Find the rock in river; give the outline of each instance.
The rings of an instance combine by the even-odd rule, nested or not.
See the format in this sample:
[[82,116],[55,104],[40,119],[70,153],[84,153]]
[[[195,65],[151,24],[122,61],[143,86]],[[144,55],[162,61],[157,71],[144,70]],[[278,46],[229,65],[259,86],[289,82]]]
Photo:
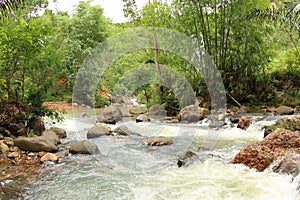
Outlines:
[[113,131],[113,132],[118,134],[121,135],[127,136],[134,135],[141,135],[139,134],[134,132],[128,129],[128,127],[124,124],[120,124],[120,125],[116,127]]
[[238,123],[237,128],[239,128],[243,130],[246,130],[250,125],[251,117],[247,115],[243,115],[239,120]]
[[87,134],[87,139],[90,139],[103,136],[106,135],[111,135],[112,132],[110,127],[106,124],[102,123],[97,123],[90,129],[89,130]]
[[70,146],[70,150],[69,148],[70,153],[88,154],[100,154],[100,150],[99,150],[97,145],[91,140],[82,140],[84,141],[80,141],[76,142]]
[[121,110],[117,107],[113,106],[108,106],[110,107],[106,107],[101,114],[97,116],[97,121],[103,123],[111,124],[115,124],[120,121],[121,121],[123,117],[122,114]]
[[150,121],[150,119],[148,115],[149,114],[139,114],[141,115],[137,116],[136,120],[137,124],[139,122],[146,122]]
[[249,145],[240,151],[234,158],[230,163],[236,164],[240,163],[245,165],[251,168],[257,169],[258,171],[262,171],[266,169],[274,161],[282,157],[287,155],[286,152],[292,151],[299,152],[300,144],[300,138],[299,133],[279,128],[273,132],[266,137],[261,141]]
[[173,144],[173,141],[171,137],[149,137],[147,138],[146,138],[144,142],[145,142],[146,145],[151,146],[157,146],[168,145]]
[[203,119],[204,119],[205,116],[210,114],[210,111],[205,108],[201,108],[197,106],[193,105],[191,105],[183,108],[180,112],[178,116],[179,121],[190,122],[197,122]]

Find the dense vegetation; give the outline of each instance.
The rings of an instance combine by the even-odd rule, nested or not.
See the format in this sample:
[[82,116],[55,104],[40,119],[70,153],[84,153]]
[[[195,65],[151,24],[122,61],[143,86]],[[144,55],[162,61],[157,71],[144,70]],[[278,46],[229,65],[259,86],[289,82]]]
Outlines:
[[[88,55],[100,44],[108,38],[135,27],[159,27],[175,30],[183,33],[190,37],[209,54],[221,73],[228,96],[228,103],[235,105],[234,99],[239,103],[253,106],[265,104],[272,105],[281,104],[300,106],[300,81],[299,77],[300,69],[300,1],[285,3],[277,1],[272,3],[268,0],[245,0],[223,1],[174,0],[169,4],[156,0],[152,0],[141,10],[137,10],[134,0],[124,0],[124,11],[130,22],[115,25],[103,16],[103,9],[99,6],[92,6],[86,2],[80,2],[75,14],[71,16],[63,12],[54,13],[46,9],[47,3],[42,0],[29,0],[25,2],[15,1],[9,6],[4,6],[6,1],[1,2],[0,17],[0,101],[10,100],[22,102],[30,106],[30,115],[54,115],[52,111],[42,106],[42,102],[49,101],[71,101],[74,81],[78,70]],[[158,74],[163,66],[167,66],[181,73],[191,85],[197,96],[202,96],[206,102],[210,101],[209,94],[203,77],[186,60],[175,54],[158,48],[137,50],[121,56],[113,61],[100,80],[97,90],[102,90],[113,93],[119,80],[129,71],[142,64],[155,64]],[[145,103],[149,106],[155,103],[162,104],[172,116],[178,112],[178,100],[174,95],[174,91],[158,83],[151,83],[142,86],[133,91],[140,101]],[[95,96],[96,105],[103,106],[109,103],[108,99],[99,91]],[[160,46],[154,41],[156,47]]]

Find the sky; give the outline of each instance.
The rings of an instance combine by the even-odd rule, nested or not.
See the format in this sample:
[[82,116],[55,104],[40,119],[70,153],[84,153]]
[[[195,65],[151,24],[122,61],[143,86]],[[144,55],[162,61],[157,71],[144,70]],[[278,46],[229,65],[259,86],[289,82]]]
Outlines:
[[[123,13],[123,4],[121,0],[92,0],[90,5],[100,5],[104,10],[104,15],[112,20],[112,22],[117,23],[123,22],[126,21],[126,20]],[[66,11],[71,14],[74,13],[75,7],[78,4],[79,0],[56,0],[55,4],[53,0],[49,0],[49,8],[55,11]],[[146,4],[149,0],[138,0],[136,1],[138,8],[140,8]]]

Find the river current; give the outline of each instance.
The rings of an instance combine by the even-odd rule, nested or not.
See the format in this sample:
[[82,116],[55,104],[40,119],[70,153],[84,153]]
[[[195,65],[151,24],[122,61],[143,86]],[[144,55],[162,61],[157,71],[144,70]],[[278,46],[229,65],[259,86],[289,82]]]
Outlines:
[[[130,130],[134,131],[144,136],[173,136],[173,145],[154,147],[149,147],[144,144],[143,137],[135,136],[105,136],[93,140],[101,150],[101,155],[73,155],[65,157],[59,164],[48,164],[48,169],[44,176],[34,184],[26,194],[24,199],[102,199],[125,200],[178,200],[209,199],[213,200],[234,199],[279,199],[299,199],[297,188],[299,181],[299,177],[294,178],[290,175],[277,174],[268,169],[263,172],[258,172],[241,165],[229,164],[230,160],[244,147],[263,138],[263,132],[261,128],[265,125],[273,124],[277,118],[269,117],[264,120],[253,124],[245,131],[232,127],[228,127],[215,132],[209,129],[207,124],[190,124],[154,123],[136,123],[132,121],[124,122]],[[74,119],[69,118],[57,125],[67,130],[69,137],[62,142],[67,143],[71,141],[85,139],[88,129],[93,126],[94,121]],[[179,168],[177,164],[178,158],[188,150],[198,151],[197,155],[188,160],[187,164]]]

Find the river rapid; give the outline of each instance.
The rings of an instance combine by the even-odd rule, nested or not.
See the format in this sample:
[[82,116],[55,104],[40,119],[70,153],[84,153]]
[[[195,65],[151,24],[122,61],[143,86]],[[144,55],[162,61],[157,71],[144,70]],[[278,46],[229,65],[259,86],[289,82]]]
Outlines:
[[[290,175],[277,174],[268,169],[263,172],[258,172],[241,165],[229,164],[230,160],[244,147],[263,138],[263,132],[261,128],[265,125],[271,125],[279,118],[270,116],[263,120],[253,124],[245,131],[232,127],[226,127],[216,132],[209,129],[206,123],[200,124],[177,124],[161,122],[151,123],[136,123],[132,121],[123,122],[130,129],[144,136],[173,136],[173,145],[154,147],[146,146],[143,141],[143,137],[135,136],[105,136],[93,140],[99,147],[102,155],[71,155],[66,157],[58,164],[48,164],[48,169],[39,181],[35,182],[25,195],[23,199],[102,199],[125,200],[169,200],[180,199],[184,200],[203,199],[219,200],[228,199],[274,199],[299,199],[297,188],[299,181],[299,177],[294,178]],[[64,143],[84,139],[89,128],[95,123],[93,118],[86,119],[70,118],[56,125],[67,130],[68,138],[62,141]],[[188,160],[187,164],[179,168],[177,164],[178,158],[188,150],[198,151],[197,155]]]

